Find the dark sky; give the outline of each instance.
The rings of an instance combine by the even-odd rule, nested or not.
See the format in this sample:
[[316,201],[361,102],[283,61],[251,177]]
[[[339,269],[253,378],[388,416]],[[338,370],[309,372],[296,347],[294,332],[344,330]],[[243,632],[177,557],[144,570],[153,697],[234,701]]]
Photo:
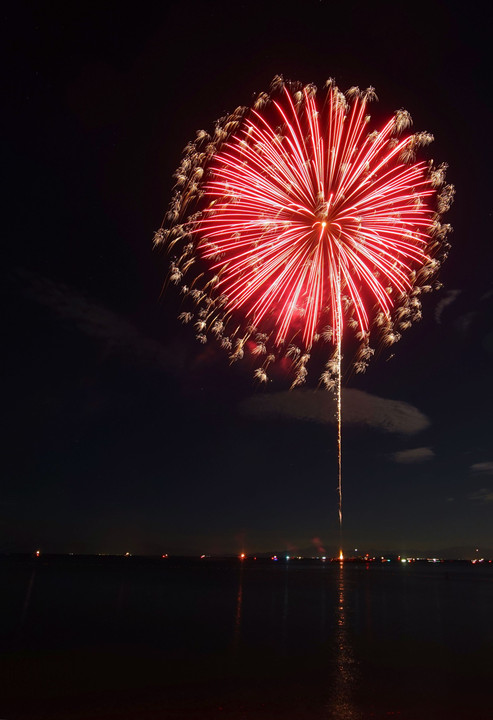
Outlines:
[[205,350],[176,319],[181,303],[173,290],[159,297],[167,268],[166,255],[152,250],[152,237],[166,211],[182,149],[198,128],[210,129],[217,117],[252,99],[277,74],[321,85],[332,75],[341,88],[375,86],[380,100],[371,110],[377,121],[403,106],[412,113],[415,129],[432,131],[436,139],[426,156],[450,163],[448,178],[457,188],[456,201],[446,220],[454,225],[451,255],[439,274],[445,288],[425,298],[422,321],[406,332],[390,360],[376,356],[365,375],[348,378],[344,400],[344,544],[347,552],[389,550],[406,553],[462,546],[492,548],[493,483],[492,399],[493,324],[491,142],[491,25],[480,3],[366,3],[301,0],[297,2],[188,2],[116,4],[17,3],[3,14],[7,56],[3,64],[6,127],[1,138],[5,182],[3,376],[2,399],[4,418],[0,505],[0,551],[113,552],[251,552],[318,548],[334,554],[338,547],[336,434],[327,397],[312,380],[305,390],[287,394],[288,380],[264,391],[254,387],[248,362],[233,367],[212,345]]

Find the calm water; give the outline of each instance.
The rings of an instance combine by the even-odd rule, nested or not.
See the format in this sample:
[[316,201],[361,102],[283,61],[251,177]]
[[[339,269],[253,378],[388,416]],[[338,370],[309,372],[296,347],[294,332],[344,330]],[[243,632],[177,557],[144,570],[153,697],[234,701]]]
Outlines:
[[491,682],[493,678],[493,565],[440,564],[384,565],[273,563],[146,561],[133,558],[72,559],[0,560],[0,718],[7,720],[115,719],[158,720],[233,719],[359,720],[387,718],[402,720],[492,720]]

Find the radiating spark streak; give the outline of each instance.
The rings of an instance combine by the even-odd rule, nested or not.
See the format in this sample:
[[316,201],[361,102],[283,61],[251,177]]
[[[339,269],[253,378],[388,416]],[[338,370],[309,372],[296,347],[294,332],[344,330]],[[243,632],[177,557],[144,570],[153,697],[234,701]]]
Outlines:
[[[342,540],[342,525],[343,521],[342,508],[342,378],[342,346],[343,326],[341,296],[339,291],[337,299],[337,309],[336,313],[338,317],[336,336],[337,368],[337,388],[336,392],[337,404],[337,437],[338,459],[338,509],[339,523],[340,545],[340,557],[343,557]],[[341,267],[339,261],[337,269],[337,285],[340,289],[341,283]]]
[[342,525],[343,521],[342,506],[342,389],[341,385],[342,363],[341,346],[342,348],[342,334],[338,337],[337,348],[337,434],[338,456],[338,510],[340,534],[340,556],[343,552],[342,545]]

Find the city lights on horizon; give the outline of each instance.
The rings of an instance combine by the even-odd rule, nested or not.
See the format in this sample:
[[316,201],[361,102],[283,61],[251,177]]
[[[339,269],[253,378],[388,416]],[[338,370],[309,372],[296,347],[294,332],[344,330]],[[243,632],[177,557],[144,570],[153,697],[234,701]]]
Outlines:
[[[242,563],[248,563],[257,561],[277,563],[281,561],[283,565],[292,561],[332,563],[397,563],[403,566],[418,563],[468,562],[472,564],[488,564],[493,563],[493,558],[488,557],[484,552],[480,555],[479,547],[457,556],[444,556],[424,554],[373,553],[358,552],[358,548],[354,548],[354,554],[345,556],[341,549],[337,555],[319,554],[294,554],[289,552],[273,553],[260,552],[248,554],[245,550],[237,554],[226,553],[172,553],[164,552],[156,556],[132,553],[128,551],[119,553],[104,552],[94,553],[81,553],[67,552],[63,553],[49,552],[43,554],[44,558],[65,556],[70,557],[102,557],[113,558],[158,559],[192,560],[196,559],[215,561],[231,561],[236,559]],[[32,557],[37,558],[42,557],[42,551],[38,548],[32,552]]]

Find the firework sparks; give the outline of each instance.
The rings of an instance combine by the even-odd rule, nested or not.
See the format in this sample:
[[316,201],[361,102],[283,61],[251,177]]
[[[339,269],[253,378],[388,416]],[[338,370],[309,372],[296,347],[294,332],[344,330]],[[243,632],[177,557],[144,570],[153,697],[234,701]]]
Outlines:
[[339,517],[342,525],[341,454],[341,347],[346,334],[351,331],[359,344],[353,366],[355,372],[364,372],[374,351],[369,340],[375,334],[388,347],[399,340],[402,332],[421,317],[420,294],[434,289],[433,278],[446,254],[449,225],[440,224],[441,215],[449,209],[454,195],[453,185],[445,185],[446,166],[416,160],[417,150],[434,140],[428,132],[406,134],[413,121],[405,109],[397,111],[381,129],[369,131],[368,103],[376,98],[374,89],[352,88],[344,95],[330,79],[320,99],[315,86],[287,82],[276,76],[268,93],[260,93],[251,108],[241,107],[217,121],[213,134],[199,130],[194,141],[188,144],[176,176],[176,189],[163,225],[155,234],[155,244],[165,244],[172,254],[168,281],[180,285],[189,307],[180,314],[180,321],[194,325],[197,339],[203,344],[211,334],[236,362],[248,353],[257,366],[253,374],[257,383],[268,383],[267,367],[281,357],[289,357],[294,371],[293,388],[306,382],[309,360],[316,345],[332,344],[320,382],[338,395]]
[[[374,350],[369,346],[370,337],[376,330],[387,345],[398,341],[401,331],[420,318],[419,294],[434,288],[429,282],[440,266],[450,226],[440,224],[440,215],[448,209],[453,198],[453,186],[444,186],[446,166],[415,161],[416,150],[433,139],[427,132],[401,136],[411,123],[409,114],[401,109],[378,131],[368,132],[367,104],[375,97],[373,87],[364,92],[352,87],[345,97],[330,80],[324,98],[318,102],[315,85],[304,87],[275,78],[271,94],[261,93],[251,109],[241,108],[219,120],[212,136],[202,130],[185,149],[183,161],[176,173],[176,191],[162,228],[156,232],[155,244],[166,244],[173,254],[168,281],[178,285],[192,303],[179,319],[194,323],[200,335],[213,334],[220,342],[226,337],[232,345],[231,359],[238,359],[247,347],[253,357],[288,354],[294,345],[305,359],[292,358],[299,385],[304,378],[312,346],[325,341],[336,346],[347,330],[353,330],[361,344],[355,360],[357,372],[363,371]],[[331,366],[322,381],[331,383]],[[255,339],[260,329],[264,339]]]

